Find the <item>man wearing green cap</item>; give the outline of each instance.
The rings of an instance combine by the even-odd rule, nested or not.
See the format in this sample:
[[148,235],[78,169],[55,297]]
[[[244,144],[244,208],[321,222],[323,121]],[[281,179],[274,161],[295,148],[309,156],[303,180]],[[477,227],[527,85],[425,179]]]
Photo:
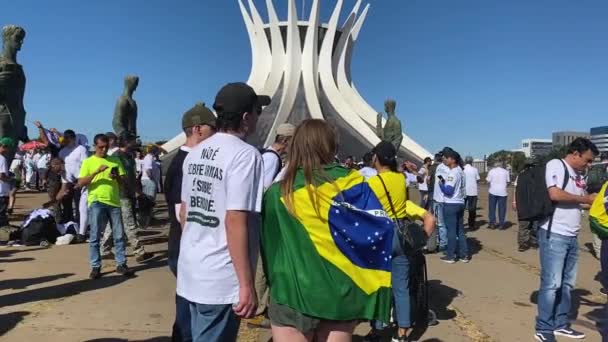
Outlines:
[[[170,226],[168,248],[168,260],[169,266],[173,274],[177,277],[177,266],[180,249],[180,242],[182,233],[180,221],[178,221],[179,209],[181,205],[181,194],[183,174],[183,163],[190,150],[215,133],[215,115],[204,104],[200,103],[185,112],[182,118],[182,128],[186,136],[186,143],[179,150],[171,162],[166,174],[164,187],[166,200],[169,210]],[[188,301],[176,294],[176,317],[172,334],[172,341],[183,341],[188,342],[192,341],[190,326],[190,310]]]
[[5,226],[9,224],[7,213],[9,203],[9,199],[11,187],[9,182],[10,180],[8,164],[6,156],[11,153],[14,143],[12,139],[8,137],[0,138],[0,227]]

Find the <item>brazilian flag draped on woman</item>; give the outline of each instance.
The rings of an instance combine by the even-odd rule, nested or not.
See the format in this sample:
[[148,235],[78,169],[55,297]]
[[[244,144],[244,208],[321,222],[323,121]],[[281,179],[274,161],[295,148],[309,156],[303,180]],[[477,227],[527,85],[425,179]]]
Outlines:
[[316,186],[306,186],[303,170],[298,170],[293,184],[292,213],[287,209],[286,199],[282,197],[280,183],[275,183],[264,195],[262,236],[262,255],[270,288],[270,295],[275,302],[289,307],[303,314],[329,320],[377,319],[386,323],[389,319],[391,296],[391,257],[393,233],[393,224],[374,193],[361,175],[336,165],[328,165],[320,172],[324,177],[315,175],[315,179],[328,179],[316,182]]

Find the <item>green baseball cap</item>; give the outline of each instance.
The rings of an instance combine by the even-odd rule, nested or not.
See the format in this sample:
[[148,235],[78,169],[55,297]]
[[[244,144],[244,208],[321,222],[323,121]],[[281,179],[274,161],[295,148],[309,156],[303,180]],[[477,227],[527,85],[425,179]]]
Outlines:
[[11,148],[14,146],[14,142],[12,138],[8,137],[2,137],[4,138],[0,138],[0,146],[4,146],[10,148]]
[[185,112],[182,118],[182,129],[193,127],[199,125],[208,125],[212,127],[216,127],[216,117],[210,109],[206,107],[204,103],[198,103],[193,107]]

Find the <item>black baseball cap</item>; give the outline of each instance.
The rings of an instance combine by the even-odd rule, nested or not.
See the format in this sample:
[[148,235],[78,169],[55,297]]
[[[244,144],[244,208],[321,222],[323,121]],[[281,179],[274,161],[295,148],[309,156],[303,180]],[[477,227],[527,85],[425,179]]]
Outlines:
[[442,157],[446,155],[446,154],[450,154],[454,152],[456,152],[450,147],[445,147],[440,151],[437,153],[442,156]]
[[385,164],[396,159],[397,152],[395,146],[391,143],[386,141],[382,141],[372,149],[372,153],[376,155],[384,165]]
[[242,114],[249,111],[253,108],[257,110],[259,115],[261,113],[262,107],[270,104],[271,100],[269,96],[257,95],[253,88],[245,83],[239,82],[237,83],[230,83],[221,88],[217,94],[212,108],[217,111],[218,115],[229,114]]

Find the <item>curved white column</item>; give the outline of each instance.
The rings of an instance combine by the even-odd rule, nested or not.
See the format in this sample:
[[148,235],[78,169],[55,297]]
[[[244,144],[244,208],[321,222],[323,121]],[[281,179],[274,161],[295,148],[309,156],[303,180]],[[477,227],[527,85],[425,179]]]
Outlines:
[[332,67],[332,50],[343,0],[338,0],[336,6],[328,24],[328,28],[322,45],[319,60],[319,73],[321,84],[326,95],[327,99],[336,111],[349,126],[365,138],[370,145],[375,145],[381,141],[366,123],[365,124],[344,99],[338,89],[333,76]]
[[319,0],[313,0],[312,8],[310,14],[308,27],[303,50],[302,63],[302,71],[303,85],[305,94],[306,102],[312,118],[323,119],[322,109],[319,103],[318,84],[319,77],[318,76],[318,34],[320,10]]
[[254,38],[256,54],[256,64],[252,64],[252,73],[248,84],[257,91],[261,91],[265,84],[271,69],[271,51],[268,40],[264,31],[264,23],[252,0],[249,0],[249,4],[254,31]]
[[288,14],[286,54],[286,58],[290,62],[285,71],[283,91],[280,105],[271,129],[266,139],[265,146],[269,145],[274,139],[276,130],[278,126],[286,121],[293,108],[294,103],[298,92],[302,67],[302,53],[301,42],[298,24],[298,17],[295,0],[288,0],[289,4],[288,9]]
[[279,25],[279,20],[274,7],[272,0],[266,0],[267,7],[268,11],[270,32],[271,34],[272,56],[271,70],[263,90],[263,93],[272,96],[276,93],[283,78],[284,70],[285,72],[286,56],[285,49]]

